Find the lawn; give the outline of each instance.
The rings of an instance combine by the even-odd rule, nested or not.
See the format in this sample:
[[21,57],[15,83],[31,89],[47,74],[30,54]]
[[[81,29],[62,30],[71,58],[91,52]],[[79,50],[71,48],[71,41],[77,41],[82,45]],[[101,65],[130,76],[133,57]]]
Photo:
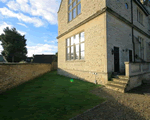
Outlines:
[[35,79],[27,82],[4,93],[0,95],[0,120],[68,120],[73,117],[103,102],[105,99],[99,97],[89,92],[91,90],[99,86],[92,83],[81,81],[82,80],[72,79],[75,81],[71,82],[70,83],[70,78],[58,75],[56,71],[52,71],[52,72],[47,73],[42,76]]

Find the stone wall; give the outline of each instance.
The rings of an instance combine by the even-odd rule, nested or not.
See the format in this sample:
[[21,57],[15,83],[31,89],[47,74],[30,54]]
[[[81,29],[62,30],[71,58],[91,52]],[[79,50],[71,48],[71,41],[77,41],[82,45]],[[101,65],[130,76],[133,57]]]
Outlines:
[[129,51],[125,51],[126,49],[131,50],[132,50],[133,53],[132,36],[132,30],[130,26],[126,24],[122,21],[116,18],[111,14],[107,12],[107,49],[108,65],[108,72],[114,72],[114,53],[112,56],[112,48],[113,50],[115,45],[115,47],[119,47],[119,51],[120,65],[120,71],[123,72],[124,72],[125,67],[124,62],[129,60]]
[[[135,2],[133,2],[133,17],[134,15],[133,20],[134,25],[135,25],[139,28],[145,32],[150,35],[150,34],[149,30],[148,32],[149,28],[148,16],[145,15],[143,11],[139,8]],[[143,25],[137,21],[137,8],[138,8],[142,11],[143,15]]]
[[[131,0],[105,0],[107,1],[106,4],[107,6],[120,15],[126,19],[131,22]],[[125,7],[126,2],[128,5],[128,9],[126,9],[126,5]]]
[[126,89],[126,91],[132,90],[131,89],[141,85],[142,83],[142,81],[146,81],[150,83],[150,78],[149,80],[150,76],[150,63],[135,63],[125,62],[126,74],[126,75],[129,79]]
[[[132,50],[132,56],[133,54],[132,60],[134,60],[133,46],[132,39],[132,27],[128,24],[125,23],[125,21],[119,19],[113,15],[111,13],[107,12],[107,48],[108,66],[108,73],[112,71],[113,73],[114,69],[114,55],[111,54],[111,50],[112,50],[114,46],[117,47],[119,47],[120,67],[120,71],[123,72],[124,72],[125,67],[124,63],[125,61],[129,61],[129,51],[126,52],[122,50],[124,50],[129,49],[127,50]],[[130,22],[131,22],[131,1],[129,0],[107,0],[107,6]],[[133,1],[133,24],[148,34],[150,33],[149,31],[148,33],[148,16],[146,16],[143,12],[143,25],[140,24],[137,20],[137,8],[138,8],[137,4]],[[145,46],[144,53],[144,60],[148,61],[149,63],[150,57],[149,53],[150,51],[150,47],[148,44],[150,41],[150,39],[145,35],[144,35],[140,32],[138,32],[135,28],[133,34],[137,39],[139,35],[141,37],[144,39],[144,48]],[[135,52],[137,55],[139,47],[139,46],[135,45]],[[128,8],[127,10],[125,6],[126,2],[128,4]]]
[[52,62],[52,70],[57,70],[58,64],[57,66],[57,62]]
[[39,76],[52,70],[51,64],[46,64],[28,63],[24,63],[16,64],[8,63],[6,64],[0,64],[0,93],[1,93],[7,90],[8,89],[10,89],[19,85],[23,83],[33,79]]
[[[95,78],[90,72],[94,72],[98,73],[97,78],[96,78],[99,84],[106,84],[107,82],[107,58],[106,39],[106,13],[104,13],[99,16],[83,25],[72,31],[62,37],[58,39],[58,73],[62,75],[75,77],[76,76],[87,80],[92,82],[93,80],[94,82]],[[66,61],[66,40],[67,38],[80,32],[80,31],[84,31],[85,43],[85,60],[76,60]]]
[[[150,54],[149,56],[150,50],[150,46],[148,44],[150,41],[149,37],[148,39],[147,37],[136,30],[134,30],[134,35],[137,39],[139,36],[144,39],[144,60],[148,62],[150,62]],[[136,39],[135,41],[135,54],[139,55],[139,44],[140,46],[139,41],[138,43]]]
[[104,9],[102,8],[106,7],[106,0],[81,0],[81,14],[74,19],[68,23],[68,0],[63,0],[61,5],[60,7],[60,11],[58,13],[58,36],[63,33],[67,31],[68,30],[81,22],[92,15],[98,11]]

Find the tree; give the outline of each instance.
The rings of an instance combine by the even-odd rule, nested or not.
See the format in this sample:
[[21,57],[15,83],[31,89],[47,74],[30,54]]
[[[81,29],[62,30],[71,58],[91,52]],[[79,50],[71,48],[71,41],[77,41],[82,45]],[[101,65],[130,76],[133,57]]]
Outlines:
[[26,55],[27,53],[27,48],[24,46],[26,46],[26,42],[25,35],[22,36],[21,34],[17,32],[16,28],[9,29],[9,27],[7,27],[3,29],[4,32],[5,33],[0,35],[0,41],[3,43],[1,44],[4,50],[0,53],[7,59],[8,62],[21,62],[19,61],[24,60],[28,57]]

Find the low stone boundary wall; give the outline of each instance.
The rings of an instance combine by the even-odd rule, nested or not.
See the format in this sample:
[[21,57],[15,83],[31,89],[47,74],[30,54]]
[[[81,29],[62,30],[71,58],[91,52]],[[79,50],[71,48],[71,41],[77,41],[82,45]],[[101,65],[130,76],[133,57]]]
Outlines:
[[140,86],[144,80],[145,81],[150,82],[150,64],[149,62],[141,63],[125,62],[125,66],[126,76],[129,77],[128,86],[127,84],[126,91],[132,90],[130,89]]
[[53,70],[57,70],[57,62],[52,62],[52,68]]
[[53,70],[52,65],[50,64],[31,63],[16,63],[18,64],[14,63],[15,64],[11,63],[0,63],[0,93],[5,92],[5,91],[21,84],[27,81],[31,80],[52,70]]

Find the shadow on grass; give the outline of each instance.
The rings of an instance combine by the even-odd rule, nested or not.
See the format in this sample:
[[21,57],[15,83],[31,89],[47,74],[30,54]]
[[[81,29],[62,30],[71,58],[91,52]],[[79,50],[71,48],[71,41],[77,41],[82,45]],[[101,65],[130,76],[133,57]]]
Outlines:
[[[70,82],[71,78],[57,75],[56,71],[52,71],[33,80],[27,82],[0,95],[0,120],[38,120],[44,120],[42,119],[51,120],[67,120],[79,114],[83,117],[78,117],[77,120],[106,120],[110,119],[111,120],[115,118],[119,120],[124,119],[135,119],[135,115],[139,120],[144,120],[141,116],[132,109],[125,106],[117,102],[114,97],[101,89],[101,86],[75,79],[74,78],[74,82]],[[112,100],[105,103],[106,104],[101,104],[99,107],[92,111],[88,114],[81,114],[85,111],[103,102],[108,98]],[[95,90],[96,95],[91,93],[92,90]]]
[[88,91],[97,87],[95,84],[86,82],[80,80],[74,79],[74,82],[70,82],[70,78],[58,75],[56,71],[53,71],[25,83],[19,86],[5,92],[0,95],[0,120],[15,119],[23,120],[30,119],[49,119],[53,120],[58,119],[65,120],[76,115],[78,113],[84,112],[86,110],[97,105],[98,104],[104,101],[105,99],[99,97],[88,92]]

